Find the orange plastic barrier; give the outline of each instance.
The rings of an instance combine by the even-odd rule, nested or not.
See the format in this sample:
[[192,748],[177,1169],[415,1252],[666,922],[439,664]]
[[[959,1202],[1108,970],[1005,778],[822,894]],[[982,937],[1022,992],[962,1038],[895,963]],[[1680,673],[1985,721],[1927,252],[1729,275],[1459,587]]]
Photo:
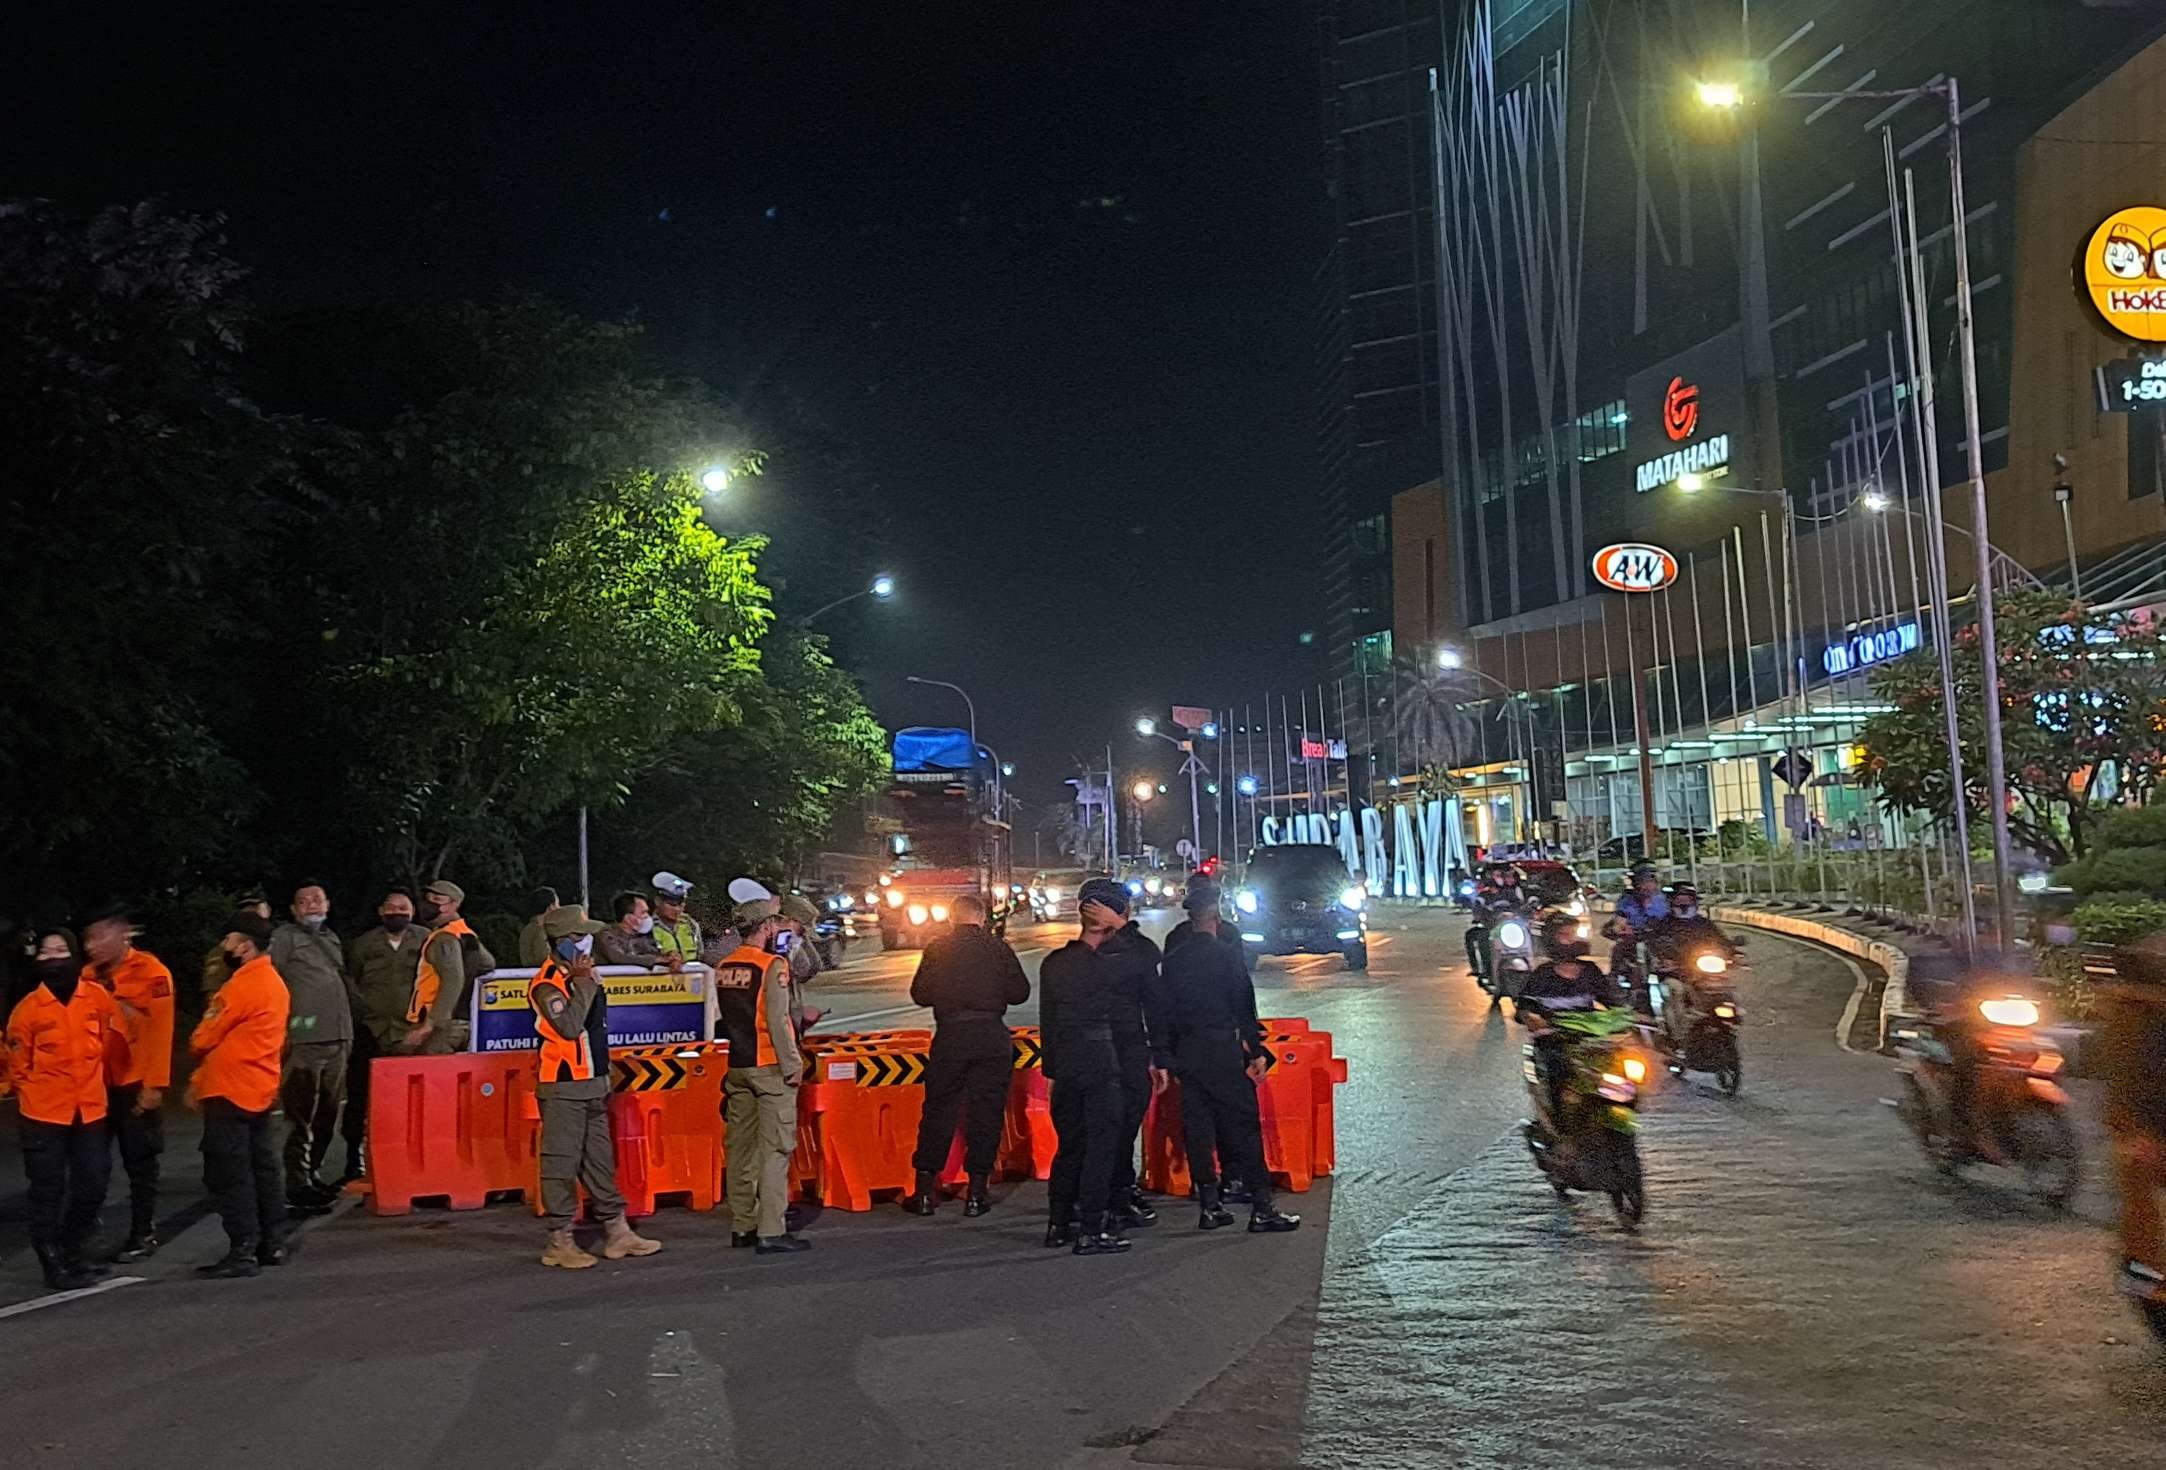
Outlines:
[[[1266,1043],[1277,1059],[1257,1086],[1266,1165],[1279,1185],[1293,1193],[1307,1193],[1316,1176],[1330,1172],[1335,1163],[1335,1147],[1331,1134],[1331,1090],[1346,1077],[1345,1062],[1332,1057],[1329,1033],[1292,1030],[1287,1022],[1271,1021]],[[1151,1101],[1144,1128],[1142,1181],[1151,1191],[1180,1197],[1193,1189],[1180,1114],[1180,1088],[1178,1080]]]
[[1312,1172],[1317,1176],[1327,1176],[1335,1171],[1335,1089],[1349,1079],[1347,1059],[1332,1055],[1332,1037],[1330,1033],[1310,1030],[1307,1021],[1268,1020],[1263,1023],[1266,1029],[1266,1043],[1275,1049],[1282,1040],[1298,1037],[1312,1038],[1322,1044],[1325,1064],[1310,1074],[1314,1105],[1314,1120],[1312,1126]]
[[610,1110],[616,1157],[616,1182],[632,1217],[652,1215],[661,1197],[680,1196],[693,1211],[714,1210],[722,1195],[724,1136],[722,1120],[722,1080],[727,1068],[727,1047],[713,1044],[629,1049],[613,1053]]
[[536,1066],[533,1053],[468,1053],[443,1056],[377,1059],[372,1062],[367,1149],[369,1208],[373,1214],[408,1214],[417,1201],[440,1199],[451,1209],[480,1209],[492,1195],[531,1190],[538,1166],[534,1093]]
[[804,1119],[810,1113],[812,1154],[807,1171],[811,1191],[829,1208],[860,1212],[872,1209],[874,1193],[907,1190],[914,1182],[912,1163],[923,1106],[925,1051],[859,1050],[846,1046],[812,1052],[812,1078],[800,1089],[800,1153],[805,1141]]

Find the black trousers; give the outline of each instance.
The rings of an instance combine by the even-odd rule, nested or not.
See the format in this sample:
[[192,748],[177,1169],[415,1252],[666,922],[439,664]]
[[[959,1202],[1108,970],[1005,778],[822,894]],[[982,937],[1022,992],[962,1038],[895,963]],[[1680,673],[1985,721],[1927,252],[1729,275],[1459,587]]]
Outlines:
[[360,1160],[365,1137],[370,1091],[370,1069],[372,1061],[381,1054],[373,1034],[357,1019],[351,1049],[348,1055],[342,1133],[346,1145],[348,1172],[354,1172]]
[[95,1229],[109,1182],[111,1163],[107,1121],[52,1124],[21,1118],[19,1128],[27,1188],[27,1215],[30,1238],[35,1248],[79,1252]]
[[1222,1047],[1194,1057],[1185,1049],[1180,1064],[1180,1098],[1185,1145],[1191,1178],[1199,1190],[1217,1185],[1221,1177],[1240,1180],[1250,1189],[1256,1210],[1269,1209],[1273,1189],[1264,1158],[1256,1085],[1246,1074],[1244,1057],[1237,1042],[1229,1037]]
[[286,1213],[275,1110],[245,1111],[227,1098],[213,1097],[202,1102],[204,1180],[223,1221],[231,1246],[238,1253],[276,1244],[282,1239]]
[[1048,1187],[1049,1210],[1054,1221],[1064,1221],[1071,1209],[1079,1209],[1086,1230],[1100,1228],[1112,1191],[1125,1114],[1124,1090],[1120,1076],[1111,1073],[1074,1080],[1055,1080],[1051,1085],[1051,1114],[1059,1140]]
[[108,1089],[108,1123],[130,1186],[130,1237],[143,1237],[155,1227],[164,1142],[162,1110],[137,1111],[136,1103],[142,1089],[139,1083]]
[[943,1048],[937,1035],[932,1046],[926,1074],[924,1103],[913,1166],[919,1171],[936,1172],[945,1166],[961,1114],[964,1128],[966,1172],[975,1176],[990,1175],[997,1161],[1013,1069],[1012,1045],[1003,1026],[996,1049],[982,1045]]
[[1118,1055],[1122,1098],[1121,1133],[1115,1145],[1115,1166],[1110,1188],[1114,1199],[1122,1200],[1138,1187],[1137,1149],[1141,1131],[1151,1102],[1150,1055],[1147,1047],[1123,1046]]

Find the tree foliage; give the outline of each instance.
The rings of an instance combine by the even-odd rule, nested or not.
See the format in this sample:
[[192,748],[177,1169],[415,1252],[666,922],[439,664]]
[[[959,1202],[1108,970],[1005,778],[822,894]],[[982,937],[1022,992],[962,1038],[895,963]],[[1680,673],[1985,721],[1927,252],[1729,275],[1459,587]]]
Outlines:
[[223,253],[216,222],[140,207],[77,219],[35,202],[0,207],[0,446],[10,465],[0,496],[18,533],[0,542],[0,588],[11,636],[0,643],[0,690],[14,716],[0,732],[0,859],[24,878],[10,897],[48,914],[113,894],[240,884],[283,866],[357,881],[458,870],[463,882],[522,883],[537,834],[576,803],[634,805],[689,778],[727,824],[733,859],[774,868],[817,839],[841,804],[878,781],[882,737],[852,683],[812,642],[775,627],[755,536],[724,537],[706,521],[694,473],[720,456],[750,475],[761,459],[707,391],[644,370],[637,331],[533,303],[397,311],[291,331],[259,360],[243,354],[240,268]]
[[[2098,829],[2121,805],[2148,803],[2166,776],[2166,652],[2157,623],[2140,615],[2098,614],[2050,593],[2026,592],[1996,599],[2002,720],[2012,836],[2056,864],[2084,856]],[[1886,664],[1873,678],[1874,693],[1894,709],[1871,717],[1862,729],[1865,764],[1888,808],[1951,820],[1957,798],[1947,753],[1944,700],[1936,660],[1926,651]],[[1965,781],[1962,797],[1975,831],[1988,819],[1989,801],[1983,738],[1983,665],[1975,627],[1965,627],[1954,638],[1953,669]]]

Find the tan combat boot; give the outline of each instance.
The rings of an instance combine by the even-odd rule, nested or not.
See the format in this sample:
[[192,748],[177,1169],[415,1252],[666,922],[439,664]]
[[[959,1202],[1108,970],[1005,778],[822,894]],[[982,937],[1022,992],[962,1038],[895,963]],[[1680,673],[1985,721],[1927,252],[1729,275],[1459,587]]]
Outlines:
[[625,1217],[621,1216],[606,1222],[603,1253],[608,1259],[617,1260],[625,1258],[650,1256],[662,1250],[662,1242],[640,1236],[634,1231]]
[[551,1231],[540,1261],[544,1266],[568,1269],[582,1269],[596,1265],[598,1259],[578,1246],[570,1230]]

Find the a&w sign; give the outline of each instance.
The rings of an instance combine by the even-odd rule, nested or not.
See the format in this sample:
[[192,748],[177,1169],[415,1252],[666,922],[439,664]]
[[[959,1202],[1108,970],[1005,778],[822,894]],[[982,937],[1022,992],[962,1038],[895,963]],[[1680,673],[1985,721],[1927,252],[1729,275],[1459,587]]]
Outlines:
[[1593,575],[1605,587],[1626,593],[1644,593],[1658,591],[1675,581],[1678,570],[1677,560],[1669,551],[1656,546],[1640,543],[1617,543],[1606,546],[1596,553],[1592,562]]

